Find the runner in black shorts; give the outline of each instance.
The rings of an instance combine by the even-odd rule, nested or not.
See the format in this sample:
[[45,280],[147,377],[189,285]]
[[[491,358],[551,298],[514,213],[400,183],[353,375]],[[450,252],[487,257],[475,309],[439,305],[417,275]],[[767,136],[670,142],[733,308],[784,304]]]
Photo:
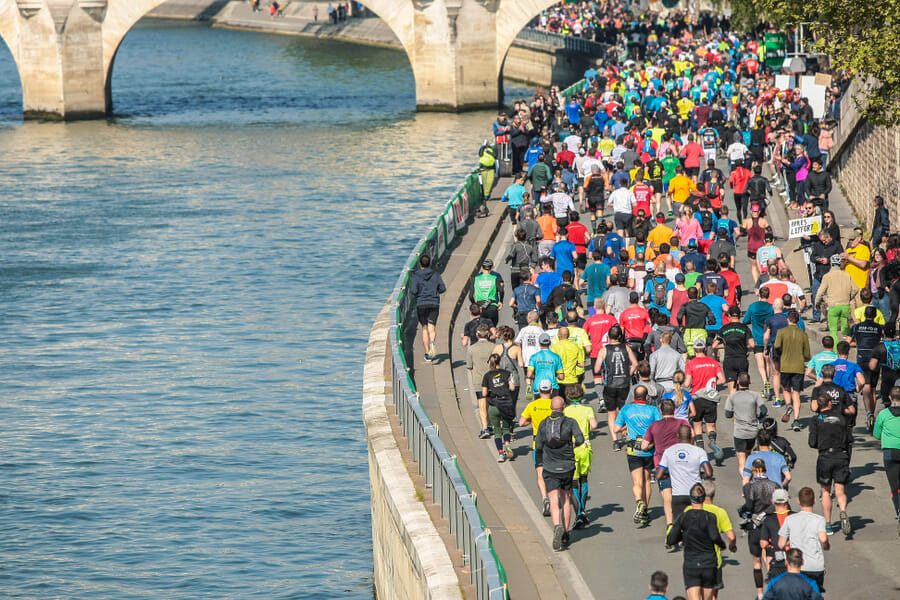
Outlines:
[[693,179],[699,176],[700,170],[700,167],[684,167],[685,176]]
[[[724,549],[726,545],[719,534],[716,515],[703,509],[703,502],[706,496],[703,486],[699,483],[690,488],[691,509],[677,515],[666,536],[666,545],[675,546],[680,542],[684,542],[684,556],[683,569],[684,585],[689,597],[710,597],[717,584],[717,569],[718,559],[715,546]],[[702,588],[702,592],[694,588]]]
[[436,333],[435,326],[439,315],[440,295],[446,291],[446,287],[439,273],[430,268],[431,257],[424,253],[419,259],[419,268],[411,276],[409,286],[409,294],[416,299],[418,321],[422,328],[422,340],[425,351],[424,358],[429,362],[433,360],[435,353],[435,345]]
[[723,371],[730,394],[735,391],[738,374],[742,372],[749,372],[748,348],[755,348],[750,326],[741,323],[741,312],[739,307],[733,306],[728,309],[729,322],[723,325],[717,333],[713,346],[714,350],[724,347],[724,356],[722,364]]
[[874,416],[875,410],[874,391],[877,385],[878,375],[878,369],[870,369],[870,360],[875,349],[883,338],[883,326],[878,324],[874,320],[877,314],[877,308],[869,304],[864,310],[864,320],[856,323],[851,327],[850,335],[851,341],[856,343],[857,351],[857,363],[864,375],[865,381],[862,392],[863,400],[867,413],[866,426],[867,432],[871,433],[874,426]]

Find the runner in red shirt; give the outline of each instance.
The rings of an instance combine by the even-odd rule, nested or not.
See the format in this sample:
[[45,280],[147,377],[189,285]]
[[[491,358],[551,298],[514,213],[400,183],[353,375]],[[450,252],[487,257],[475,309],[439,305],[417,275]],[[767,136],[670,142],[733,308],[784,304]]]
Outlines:
[[684,160],[684,165],[685,175],[691,178],[696,185],[700,170],[701,160],[704,156],[704,152],[702,146],[695,141],[695,135],[692,133],[688,135],[688,143],[682,149],[680,155]]
[[580,223],[580,214],[576,211],[570,211],[569,222],[566,228],[568,233],[567,240],[574,244],[576,249],[575,270],[575,281],[579,280],[587,265],[587,246],[590,242],[591,237],[587,227]]
[[647,335],[652,331],[652,327],[648,311],[639,305],[640,295],[638,292],[631,292],[629,296],[630,306],[621,312],[619,319],[619,323],[623,330],[626,342],[631,348],[639,361],[644,358],[643,343]]
[[630,188],[635,198],[633,206],[633,215],[637,216],[640,209],[644,209],[644,215],[648,215],[655,214],[651,210],[651,202],[654,193],[652,187],[644,183],[642,169],[635,174],[635,184]]
[[687,362],[685,369],[685,381],[684,386],[690,389],[695,411],[691,418],[693,422],[696,445],[703,448],[703,424],[705,423],[710,447],[717,461],[721,461],[724,457],[722,450],[716,443],[716,428],[718,401],[717,385],[724,385],[726,381],[721,365],[714,359],[706,355],[706,342],[698,338],[693,345],[695,356]]
[[730,261],[727,257],[723,260],[718,260],[720,269],[719,274],[725,278],[727,283],[727,287],[725,299],[730,306],[735,306],[740,304],[740,298],[737,292],[741,291],[741,281],[739,275],[730,268]]
[[595,360],[601,349],[608,344],[608,333],[612,326],[617,324],[616,318],[611,314],[606,313],[606,305],[604,300],[598,298],[595,302],[594,306],[597,312],[585,321],[583,328],[589,335],[591,342],[590,357]]

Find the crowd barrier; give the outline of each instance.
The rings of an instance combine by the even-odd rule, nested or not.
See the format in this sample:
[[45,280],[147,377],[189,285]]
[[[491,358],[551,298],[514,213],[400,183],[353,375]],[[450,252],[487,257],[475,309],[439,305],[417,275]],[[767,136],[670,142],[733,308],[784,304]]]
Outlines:
[[477,508],[475,496],[469,487],[454,457],[449,454],[438,435],[437,429],[420,403],[417,391],[410,375],[404,345],[412,342],[414,334],[407,337],[407,325],[412,329],[416,325],[415,300],[407,292],[411,274],[418,266],[418,258],[426,252],[436,264],[452,250],[454,240],[466,233],[469,220],[482,200],[481,184],[477,173],[472,173],[462,184],[428,233],[419,241],[407,260],[391,296],[390,353],[393,404],[409,448],[417,465],[419,474],[425,477],[426,487],[432,489],[432,501],[440,506],[442,517],[448,519],[451,536],[455,537],[457,548],[461,549],[479,600],[504,600],[508,599],[506,575],[492,545],[490,535]]

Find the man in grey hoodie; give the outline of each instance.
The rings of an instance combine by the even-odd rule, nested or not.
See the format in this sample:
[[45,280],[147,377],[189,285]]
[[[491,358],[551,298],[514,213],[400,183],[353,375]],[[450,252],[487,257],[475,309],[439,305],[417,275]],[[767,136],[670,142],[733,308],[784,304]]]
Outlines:
[[410,279],[409,292],[416,301],[418,321],[422,326],[422,338],[425,351],[424,359],[430,363],[435,357],[435,342],[436,334],[435,327],[439,312],[440,300],[440,295],[446,291],[446,287],[439,273],[430,268],[431,257],[427,255],[422,255],[419,260],[419,269],[414,271]]

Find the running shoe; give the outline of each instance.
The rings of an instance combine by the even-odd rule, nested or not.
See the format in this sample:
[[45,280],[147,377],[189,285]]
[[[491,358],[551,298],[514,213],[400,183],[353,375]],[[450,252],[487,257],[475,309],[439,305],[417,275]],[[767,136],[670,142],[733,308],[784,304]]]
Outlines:
[[776,397],[773,402],[773,408],[777,408],[782,407],[784,406],[784,402],[778,397]]
[[512,460],[514,456],[514,453],[510,443],[506,442],[504,446],[504,450],[506,457],[508,460]]
[[866,427],[867,433],[872,433],[874,429],[875,419],[874,413],[870,412],[867,412]]
[[562,540],[562,544],[564,548],[569,546],[570,540],[570,535],[568,531],[563,532]]
[[669,210],[667,213],[667,216],[670,217],[674,216],[674,215],[673,211]]
[[832,526],[830,523],[826,523],[825,527],[825,531],[828,536],[834,535],[834,531]]
[[562,525],[556,525],[554,528],[554,534],[552,544],[552,548],[556,551],[562,550],[562,543],[565,530]]
[[633,518],[635,523],[641,523],[644,517],[646,510],[646,504],[641,500],[637,500],[635,506],[636,506],[635,511]]
[[607,412],[607,408],[605,404],[605,401],[601,399],[598,408],[598,412],[601,413],[605,413]]
[[786,423],[790,421],[793,414],[793,408],[791,405],[787,405],[781,418],[782,422]]
[[486,429],[489,435],[493,436],[493,427],[490,425],[488,425]]
[[500,450],[498,454],[497,462],[502,463],[506,461],[506,455],[504,451]]
[[480,431],[479,435],[479,439],[488,439],[492,436],[488,429],[486,428]]
[[845,536],[850,535],[851,531],[851,526],[849,518],[846,511],[840,511],[840,516],[841,528],[842,532]]
[[547,517],[551,515],[550,505],[550,501],[548,497],[543,499],[542,508],[542,516]]
[[724,460],[724,452],[715,442],[711,441],[709,442],[710,449],[713,453],[715,460],[720,461]]
[[584,528],[586,524],[584,519],[582,515],[578,515],[575,521],[572,529],[579,530]]
[[705,449],[704,442],[702,439],[697,439],[695,442],[695,444],[698,448]]
[[794,432],[800,432],[802,428],[800,423],[799,420],[795,419],[792,423],[792,425],[791,426]]
[[656,480],[655,471],[651,471],[650,476],[650,482],[651,484],[656,483]]
[[424,353],[424,358],[425,362],[432,362],[434,359],[435,358],[431,355],[427,353],[425,355]]
[[649,515],[646,511],[642,513],[640,525],[645,526],[649,525],[650,521]]

